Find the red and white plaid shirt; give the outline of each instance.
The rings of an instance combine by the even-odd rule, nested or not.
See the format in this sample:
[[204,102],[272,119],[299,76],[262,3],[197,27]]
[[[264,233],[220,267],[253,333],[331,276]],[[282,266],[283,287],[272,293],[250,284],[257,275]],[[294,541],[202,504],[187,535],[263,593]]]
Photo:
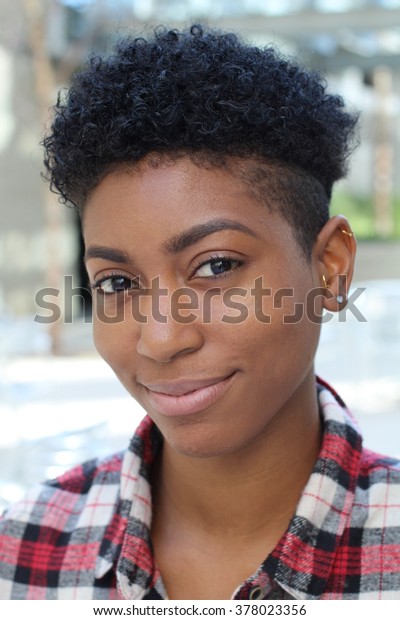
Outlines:
[[[57,479],[34,488],[23,501],[11,508],[0,523],[0,599],[165,599],[167,595],[153,555],[150,536],[151,506],[150,469],[162,441],[160,433],[147,416],[140,426],[127,451],[102,461],[92,461],[76,468]],[[238,587],[231,596],[235,599],[400,599],[400,463],[363,449],[360,435],[340,398],[325,384],[319,383],[319,399],[324,428],[322,448],[288,529],[257,571]]]

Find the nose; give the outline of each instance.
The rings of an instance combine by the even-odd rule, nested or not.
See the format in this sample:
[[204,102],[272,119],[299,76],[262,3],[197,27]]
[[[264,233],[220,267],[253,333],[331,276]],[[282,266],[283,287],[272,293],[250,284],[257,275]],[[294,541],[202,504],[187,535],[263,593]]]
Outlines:
[[140,324],[136,348],[139,354],[158,362],[168,362],[177,356],[192,353],[201,348],[203,344],[203,335],[198,316],[192,312],[178,312],[172,304],[170,295],[158,299],[156,304],[153,296],[146,297],[142,305],[142,311],[147,320]]

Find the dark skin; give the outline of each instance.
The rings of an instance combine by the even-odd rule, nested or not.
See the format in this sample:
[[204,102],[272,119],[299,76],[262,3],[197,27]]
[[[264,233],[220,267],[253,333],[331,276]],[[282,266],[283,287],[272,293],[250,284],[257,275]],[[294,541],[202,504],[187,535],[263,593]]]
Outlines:
[[[146,409],[164,436],[164,446],[153,475],[153,511],[152,536],[156,559],[170,599],[228,599],[242,582],[255,572],[287,528],[320,449],[321,433],[313,363],[321,326],[304,315],[296,323],[285,323],[285,316],[295,314],[296,303],[305,306],[308,291],[321,288],[315,303],[316,312],[340,310],[336,295],[345,295],[351,280],[355,250],[354,238],[341,232],[350,230],[346,219],[339,215],[326,223],[314,245],[311,260],[307,260],[288,223],[275,208],[273,212],[250,196],[244,185],[227,170],[201,168],[184,158],[152,168],[144,161],[130,171],[123,169],[108,174],[90,196],[84,210],[83,223],[89,278],[96,287],[94,333],[96,347],[132,396]],[[153,393],[178,389],[192,380],[205,381],[211,379],[224,386],[213,399],[194,411],[180,408],[178,416]],[[235,323],[221,321],[222,316],[237,317],[237,311],[224,305],[221,293],[212,299],[211,321],[203,320],[206,292],[216,288],[223,292],[234,287],[241,290],[241,300],[249,310],[246,319]],[[182,286],[194,290],[199,307],[180,309],[180,316],[195,315],[192,322],[173,320],[171,294]],[[160,298],[159,310],[168,319],[161,323],[152,314],[150,296],[139,295],[156,277],[168,293]],[[253,285],[260,276],[273,293],[262,298],[262,310],[272,318],[269,324],[258,320]],[[108,314],[125,312],[124,320],[104,323],[97,314],[102,303]],[[274,292],[287,287],[293,292],[278,304],[273,302]],[[179,244],[176,237],[194,228],[204,231]],[[137,303],[148,322],[140,323],[132,315],[132,306]],[[211,230],[216,219],[231,223],[219,230]],[[329,286],[324,294],[322,275]],[[348,276],[345,286],[340,275]]]

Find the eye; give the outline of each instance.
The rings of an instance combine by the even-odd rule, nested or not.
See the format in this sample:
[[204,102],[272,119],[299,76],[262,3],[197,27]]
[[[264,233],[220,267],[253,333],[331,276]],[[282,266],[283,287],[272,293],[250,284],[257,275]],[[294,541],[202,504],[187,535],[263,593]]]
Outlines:
[[138,289],[140,283],[138,278],[130,278],[126,276],[122,275],[114,274],[116,275],[109,275],[98,280],[91,286],[92,290],[95,290],[105,295],[118,293],[133,289]]
[[212,257],[198,266],[195,272],[194,276],[202,278],[215,278],[220,277],[240,267],[244,263],[236,259],[231,258],[227,257]]

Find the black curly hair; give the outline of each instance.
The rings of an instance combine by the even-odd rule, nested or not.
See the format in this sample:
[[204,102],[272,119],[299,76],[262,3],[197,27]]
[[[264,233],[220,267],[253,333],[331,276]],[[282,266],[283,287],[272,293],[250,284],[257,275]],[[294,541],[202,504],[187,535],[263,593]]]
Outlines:
[[326,93],[326,84],[319,75],[305,71],[294,62],[283,58],[272,46],[262,49],[248,45],[234,34],[207,29],[196,25],[183,32],[159,27],[148,39],[129,37],[118,42],[114,55],[104,58],[93,55],[85,68],[75,75],[66,96],[59,95],[50,132],[44,139],[46,175],[53,191],[60,194],[61,201],[77,206],[80,211],[91,192],[106,174],[119,165],[132,165],[151,153],[153,165],[160,159],[188,156],[199,165],[224,166],[230,168],[235,161],[241,177],[256,198],[272,209],[277,207],[293,227],[295,235],[308,257],[317,234],[329,217],[329,203],[333,183],[345,175],[347,158],[351,151],[357,117],[345,111],[343,99]]

